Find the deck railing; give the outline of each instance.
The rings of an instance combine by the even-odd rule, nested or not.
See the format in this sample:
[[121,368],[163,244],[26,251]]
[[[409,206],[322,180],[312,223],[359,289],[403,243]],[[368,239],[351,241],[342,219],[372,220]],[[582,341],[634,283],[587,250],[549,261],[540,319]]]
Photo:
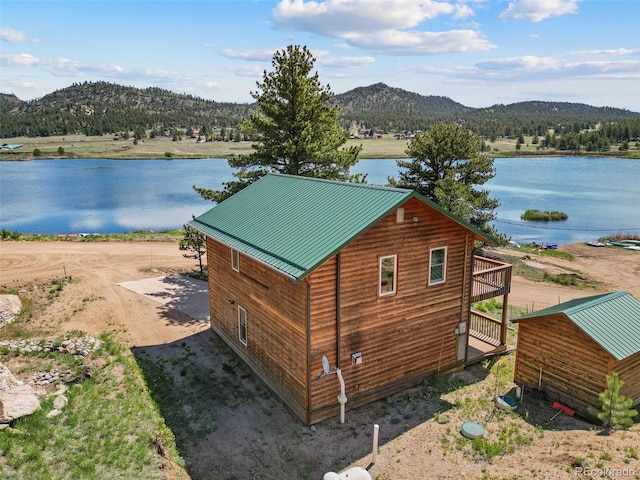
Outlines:
[[471,314],[469,330],[470,335],[492,345],[498,346],[502,343],[500,342],[501,334],[502,322],[498,320],[482,314],[476,311],[471,311]]
[[483,301],[498,296],[508,294],[510,290],[512,267],[511,265],[480,256],[474,256],[474,264],[472,302],[476,302]]

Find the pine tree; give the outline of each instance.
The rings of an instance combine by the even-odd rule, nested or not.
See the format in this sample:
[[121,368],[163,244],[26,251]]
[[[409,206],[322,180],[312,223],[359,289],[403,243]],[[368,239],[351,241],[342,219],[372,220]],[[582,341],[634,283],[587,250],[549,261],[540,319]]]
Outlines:
[[390,178],[389,183],[393,186],[412,189],[480,229],[497,237],[501,236],[487,223],[495,219],[494,211],[499,205],[499,201],[489,197],[489,191],[476,188],[496,176],[493,161],[487,154],[481,152],[481,140],[470,131],[456,124],[435,124],[429,131],[417,134],[410,142],[406,152],[412,160],[398,160],[397,164],[400,169],[399,179]]
[[186,258],[197,259],[199,262],[200,274],[204,274],[203,257],[206,252],[206,236],[187,224],[185,224],[184,227],[183,237],[179,243],[179,250],[191,252],[182,255]]
[[258,104],[258,112],[245,119],[241,126],[243,133],[254,140],[254,153],[229,158],[228,164],[237,171],[233,173],[237,180],[225,183],[222,192],[193,187],[203,197],[218,202],[222,201],[266,174],[272,172],[337,180],[361,180],[360,177],[350,175],[349,168],[356,164],[361,147],[342,148],[348,138],[338,124],[339,107],[331,104],[333,94],[328,86],[321,86],[317,72],[312,74],[315,59],[307,47],[289,46],[284,50],[275,52],[272,62],[273,71],[263,73],[263,82],[257,84],[259,91],[250,93]]
[[614,372],[613,374],[606,377],[607,388],[603,392],[599,394],[599,399],[602,407],[599,411],[595,408],[591,407],[588,409],[591,414],[595,416],[611,429],[628,428],[633,424],[633,417],[638,416],[638,411],[630,408],[633,404],[632,399],[620,394],[620,390],[625,382],[619,379],[618,373]]

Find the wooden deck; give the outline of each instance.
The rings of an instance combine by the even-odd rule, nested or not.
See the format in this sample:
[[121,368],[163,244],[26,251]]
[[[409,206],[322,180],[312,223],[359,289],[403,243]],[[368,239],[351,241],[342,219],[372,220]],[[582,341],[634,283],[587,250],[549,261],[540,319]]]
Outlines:
[[509,345],[495,345],[494,343],[490,343],[477,338],[470,334],[467,351],[467,364],[471,364],[480,362],[485,359],[494,356],[510,352],[515,350],[515,346]]
[[510,291],[512,266],[498,261],[483,257],[474,256],[473,279],[473,285],[472,302],[478,302],[499,296],[507,295]]

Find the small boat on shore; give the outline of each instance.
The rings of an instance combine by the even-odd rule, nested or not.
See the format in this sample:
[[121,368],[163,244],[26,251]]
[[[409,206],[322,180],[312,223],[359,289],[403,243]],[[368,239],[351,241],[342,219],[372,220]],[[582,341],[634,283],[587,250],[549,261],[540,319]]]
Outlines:
[[596,241],[590,241],[586,242],[586,245],[594,247],[604,247],[606,246],[604,243]]

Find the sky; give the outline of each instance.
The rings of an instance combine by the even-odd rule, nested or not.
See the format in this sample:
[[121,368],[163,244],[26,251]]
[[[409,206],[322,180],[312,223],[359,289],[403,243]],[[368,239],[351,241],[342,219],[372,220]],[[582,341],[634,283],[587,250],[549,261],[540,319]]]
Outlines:
[[31,100],[76,83],[102,81],[141,88],[156,87],[220,102],[250,103],[265,70],[271,72],[273,53],[290,45],[307,46],[313,54],[320,82],[336,94],[380,82],[418,94],[445,96],[464,105],[475,108],[533,100],[583,103],[595,106],[609,106],[640,112],[640,3],[636,0],[460,0],[456,1],[362,0],[263,0],[114,0],[110,1],[2,0],[0,4],[0,93],[12,93],[22,100]]

